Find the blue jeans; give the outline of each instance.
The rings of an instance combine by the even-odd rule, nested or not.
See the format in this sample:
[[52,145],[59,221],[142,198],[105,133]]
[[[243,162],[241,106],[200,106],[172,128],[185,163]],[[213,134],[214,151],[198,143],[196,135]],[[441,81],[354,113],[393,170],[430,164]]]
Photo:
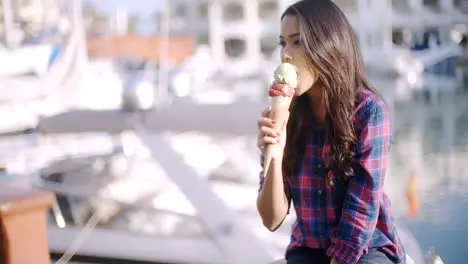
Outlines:
[[[326,254],[326,251],[323,249],[315,249],[303,247],[291,250],[286,254],[287,264],[330,264],[331,260]],[[362,256],[358,262],[358,264],[395,264],[388,256],[381,251],[373,248],[369,249],[368,253]]]

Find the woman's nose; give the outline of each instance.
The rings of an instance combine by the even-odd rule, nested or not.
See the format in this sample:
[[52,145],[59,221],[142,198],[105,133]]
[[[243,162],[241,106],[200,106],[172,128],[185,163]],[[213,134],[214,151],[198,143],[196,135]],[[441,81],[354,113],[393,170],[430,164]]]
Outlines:
[[285,49],[282,54],[281,57],[281,61],[284,62],[290,62],[292,59],[292,57],[288,51],[288,50]]

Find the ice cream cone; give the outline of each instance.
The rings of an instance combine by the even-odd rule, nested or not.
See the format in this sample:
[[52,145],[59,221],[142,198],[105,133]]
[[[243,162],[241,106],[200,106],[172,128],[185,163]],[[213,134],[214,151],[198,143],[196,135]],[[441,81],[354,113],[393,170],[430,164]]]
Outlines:
[[[297,85],[297,74],[293,65],[286,63],[282,63],[274,72],[275,81],[269,91],[270,99],[270,118],[276,121],[276,128],[278,133],[284,132],[289,116],[289,108],[295,92],[294,91]],[[266,145],[264,152],[264,173],[266,176],[275,150],[276,145]]]
[[[276,97],[272,99],[270,113],[270,118],[276,121],[276,129],[278,133],[281,133],[286,127],[289,116],[289,108],[292,98],[284,97]],[[266,145],[264,152],[264,174],[266,174],[272,160],[276,145]]]

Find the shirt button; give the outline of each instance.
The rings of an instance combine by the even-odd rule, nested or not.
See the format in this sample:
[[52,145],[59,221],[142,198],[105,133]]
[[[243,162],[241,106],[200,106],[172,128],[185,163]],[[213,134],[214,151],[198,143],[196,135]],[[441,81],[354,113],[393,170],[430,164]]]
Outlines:
[[318,190],[317,193],[318,195],[322,195],[322,190]]
[[322,168],[324,168],[324,165],[322,164],[318,164],[317,167],[321,169]]

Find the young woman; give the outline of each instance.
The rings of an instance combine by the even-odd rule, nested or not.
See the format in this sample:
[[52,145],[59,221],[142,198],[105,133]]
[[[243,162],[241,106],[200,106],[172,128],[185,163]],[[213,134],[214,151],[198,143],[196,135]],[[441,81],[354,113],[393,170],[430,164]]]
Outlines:
[[258,121],[259,132],[258,145],[262,151],[266,144],[273,144],[276,151],[266,176],[261,176],[260,190],[257,202],[258,210],[265,226],[272,231],[278,229],[288,212],[292,200],[298,218],[293,226],[290,244],[286,253],[287,264],[378,264],[405,263],[405,253],[394,227],[389,202],[383,190],[383,186],[391,140],[390,114],[386,106],[369,83],[364,72],[362,59],[354,31],[342,12],[331,0],[302,0],[290,6],[282,16],[280,40],[282,61],[295,65],[298,75],[298,86],[290,110],[290,118],[286,129],[275,127],[275,122],[268,118],[268,108]]

